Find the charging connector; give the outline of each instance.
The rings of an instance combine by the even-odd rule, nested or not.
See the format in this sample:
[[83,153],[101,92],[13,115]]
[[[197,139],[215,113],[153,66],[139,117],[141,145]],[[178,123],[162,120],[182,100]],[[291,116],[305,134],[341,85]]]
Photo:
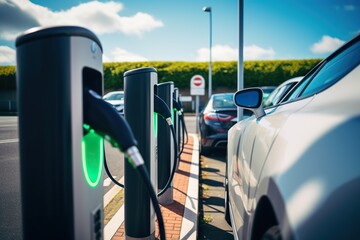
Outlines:
[[159,96],[155,95],[154,96],[154,111],[159,114],[165,119],[169,126],[173,125],[172,118],[171,120],[172,115],[170,110],[168,106]]

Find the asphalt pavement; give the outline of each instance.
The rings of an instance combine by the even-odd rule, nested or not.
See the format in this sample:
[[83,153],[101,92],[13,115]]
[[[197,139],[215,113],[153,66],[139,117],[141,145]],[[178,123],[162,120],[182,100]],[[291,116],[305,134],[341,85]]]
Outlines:
[[[232,227],[225,221],[224,214],[224,187],[226,160],[226,151],[213,151],[207,156],[200,155],[199,199],[199,212],[198,239],[220,239],[222,240],[233,239]],[[186,114],[185,116],[187,128],[189,133],[196,133],[196,118],[194,114]]]
[[200,217],[198,239],[223,239],[221,240],[233,239],[233,235],[231,226],[226,221],[224,217],[224,189],[226,152],[224,151],[214,151],[208,156],[200,155],[200,168],[199,205],[200,203],[199,212]]
[[4,116],[0,118],[0,191],[0,239],[4,240],[21,239],[22,232],[21,231],[21,210],[20,187],[20,170],[18,152],[18,144],[17,117],[12,117]]

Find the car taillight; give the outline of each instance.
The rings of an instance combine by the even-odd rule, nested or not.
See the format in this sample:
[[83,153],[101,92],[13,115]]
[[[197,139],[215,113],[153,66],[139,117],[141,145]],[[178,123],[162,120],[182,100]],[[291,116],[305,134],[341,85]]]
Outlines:
[[204,115],[204,119],[206,120],[213,121],[219,121],[218,117],[216,113],[208,113]]
[[230,115],[225,114],[209,113],[208,113],[204,115],[204,119],[206,120],[222,122],[226,122],[230,121],[235,117]]
[[220,122],[226,122],[230,121],[235,117],[230,115],[224,114],[217,114],[218,118]]

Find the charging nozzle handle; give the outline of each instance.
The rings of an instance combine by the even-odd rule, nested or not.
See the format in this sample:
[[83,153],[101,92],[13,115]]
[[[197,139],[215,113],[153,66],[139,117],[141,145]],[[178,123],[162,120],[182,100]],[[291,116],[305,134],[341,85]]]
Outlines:
[[132,147],[137,145],[136,141],[129,125],[128,124],[112,105],[103,100],[96,92],[88,88],[84,88],[83,95],[83,122],[91,127],[90,128],[96,130],[94,131],[105,138],[105,139],[110,140],[110,143],[120,148],[121,152],[125,152]]
[[154,111],[159,114],[166,120],[169,125],[171,125],[173,124],[171,118],[172,115],[170,110],[168,106],[160,97],[155,94],[154,97]]
[[183,110],[181,106],[178,101],[175,100],[177,99],[173,99],[173,106],[179,114],[180,115],[182,115]]

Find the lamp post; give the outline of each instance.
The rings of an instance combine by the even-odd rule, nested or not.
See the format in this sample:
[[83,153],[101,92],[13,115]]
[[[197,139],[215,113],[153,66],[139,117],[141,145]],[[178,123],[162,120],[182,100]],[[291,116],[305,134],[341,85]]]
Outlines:
[[209,69],[209,82],[208,93],[208,97],[210,98],[212,94],[212,11],[211,7],[207,6],[203,8],[204,13],[205,12],[209,12],[210,22],[210,52]]

